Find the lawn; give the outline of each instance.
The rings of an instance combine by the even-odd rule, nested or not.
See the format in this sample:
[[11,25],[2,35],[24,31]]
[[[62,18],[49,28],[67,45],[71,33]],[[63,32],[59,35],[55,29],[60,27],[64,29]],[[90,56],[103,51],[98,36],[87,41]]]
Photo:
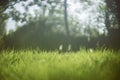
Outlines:
[[81,51],[75,52],[70,52],[62,53],[58,53],[58,51],[53,51],[49,52],[37,50],[21,50],[17,51],[13,50],[4,50],[0,52],[0,80],[120,80],[120,52],[114,52],[111,50],[89,50],[87,51],[83,49],[79,50]]

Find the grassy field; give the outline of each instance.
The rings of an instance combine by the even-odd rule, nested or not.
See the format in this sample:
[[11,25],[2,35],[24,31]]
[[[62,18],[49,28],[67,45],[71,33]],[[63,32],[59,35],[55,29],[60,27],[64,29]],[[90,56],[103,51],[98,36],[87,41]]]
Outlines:
[[98,50],[94,51],[88,50],[90,51],[81,50],[77,52],[68,52],[59,54],[57,51],[52,52],[48,52],[36,50],[25,50],[15,51],[13,50],[9,51],[5,50],[0,52],[0,80],[120,80],[120,52],[118,52],[116,53],[109,50]]

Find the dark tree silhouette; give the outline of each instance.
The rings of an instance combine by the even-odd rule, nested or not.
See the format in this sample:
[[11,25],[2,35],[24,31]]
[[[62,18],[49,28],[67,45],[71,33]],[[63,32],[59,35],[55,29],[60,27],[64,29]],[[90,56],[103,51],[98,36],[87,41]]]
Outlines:
[[[106,6],[107,7],[106,14],[106,21],[105,19],[106,29],[107,27],[109,37],[107,38],[109,38],[111,47],[115,49],[120,49],[120,34],[119,36],[120,32],[120,0],[105,0]],[[111,26],[112,24],[109,17],[110,15],[110,14],[114,16],[113,18],[113,22],[114,20],[115,24],[112,25],[114,26]]]

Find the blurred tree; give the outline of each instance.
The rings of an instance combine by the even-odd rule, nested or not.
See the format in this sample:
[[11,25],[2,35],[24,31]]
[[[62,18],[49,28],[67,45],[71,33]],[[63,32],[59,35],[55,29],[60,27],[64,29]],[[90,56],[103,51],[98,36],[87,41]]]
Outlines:
[[107,7],[106,12],[106,17],[105,22],[108,32],[110,43],[112,48],[116,49],[120,49],[120,34],[119,36],[120,32],[120,4],[119,6],[120,0],[105,0],[106,6]]
[[113,13],[115,15],[119,25],[120,27],[120,4],[119,6],[120,1],[118,0],[105,0],[106,4],[106,5],[112,14]]
[[13,6],[17,3],[21,1],[26,1],[24,0],[0,0],[0,25],[1,23],[0,28],[0,41],[2,38],[4,34],[5,36],[6,31],[5,33],[5,28],[6,20],[9,18],[9,14],[6,14],[5,12],[8,8],[12,7],[11,8],[13,8]]
[[[7,6],[8,13],[6,14],[9,14],[4,16],[9,17],[10,17],[17,22],[25,22],[25,23],[22,27],[18,27],[16,31],[14,32],[13,32],[6,37],[4,38],[6,46],[13,46],[17,48],[17,47],[26,46],[30,46],[35,47],[33,46],[38,46],[41,48],[47,48],[52,49],[57,47],[61,44],[65,44],[65,46],[68,46],[70,42],[75,47],[77,47],[74,49],[78,50],[80,45],[80,44],[85,45],[89,42],[91,42],[93,45],[97,43],[97,40],[95,43],[94,40],[93,40],[88,39],[90,38],[92,39],[97,37],[98,36],[99,36],[98,26],[94,25],[93,25],[89,22],[92,21],[88,16],[88,21],[86,21],[85,27],[81,24],[79,20],[75,18],[75,20],[70,20],[70,17],[72,16],[68,16],[67,7],[68,9],[67,0],[29,0],[10,0],[7,2],[7,0],[6,1],[6,3],[3,4],[8,5],[10,6],[8,8]],[[105,20],[105,24],[107,29],[109,33],[109,35],[114,36],[113,34],[117,33],[118,34],[116,31],[115,33],[110,31],[114,29],[110,29],[111,27],[115,27],[114,24],[116,25],[116,22],[118,22],[118,20],[115,15],[109,7],[105,7],[103,3],[102,5],[97,7],[99,16],[95,17],[95,21],[94,23],[98,24],[100,21],[101,23],[104,18]],[[85,9],[89,8],[93,4],[92,0],[79,0],[82,2],[87,2],[85,3],[80,3],[84,5],[85,5],[84,8]],[[21,4],[25,11],[26,12],[21,13],[20,10],[16,9],[15,5],[17,4]],[[30,7],[35,7],[33,6],[37,6],[37,9],[36,9],[32,12],[35,13],[35,16],[29,13]],[[3,7],[0,11],[2,11],[2,13],[7,9]],[[91,11],[91,13],[94,13],[94,11]],[[68,21],[71,21],[69,24]],[[1,26],[1,30],[3,29]],[[3,1],[0,2],[3,3]],[[112,19],[111,17],[112,15]]]
[[7,6],[9,2],[9,0],[3,0],[5,1],[1,0],[0,3],[0,13],[1,13],[6,10],[7,7],[8,9],[8,6]]
[[0,49],[3,44],[3,40],[2,42],[3,37],[5,34],[5,22],[6,21],[2,20],[2,18],[0,18]]
[[[7,38],[4,38],[4,43],[5,47],[7,47],[9,48],[13,47],[17,49],[22,48],[34,48],[38,47],[43,50],[43,49],[48,50],[52,50],[58,48],[58,47],[62,41],[63,43],[65,39],[66,38],[62,38],[65,36],[60,36],[62,35],[58,33],[60,32],[54,31],[54,26],[58,25],[56,24],[61,24],[63,23],[58,23],[57,21],[61,21],[61,18],[58,18],[54,20],[54,18],[50,19],[50,17],[48,16],[44,17],[40,16],[39,19],[33,18],[30,19],[32,20],[28,21],[30,22],[21,27],[17,27],[19,28],[14,32],[13,32],[10,34],[5,37]],[[56,22],[53,23],[55,24],[52,24],[53,22],[52,23],[49,21],[56,21]]]
[[1,0],[0,3],[0,13],[3,13],[6,9],[11,8],[13,8],[14,5],[22,1],[28,1],[26,0],[3,0],[5,1]]
[[1,0],[0,3],[0,48],[2,44],[2,40],[4,33],[5,35],[5,21],[7,18],[6,14],[2,13],[6,10],[7,7],[6,7],[9,1],[7,0],[3,0],[5,1]]
[[64,12],[65,24],[67,36],[70,36],[69,26],[68,22],[68,18],[67,9],[67,0],[64,0]]

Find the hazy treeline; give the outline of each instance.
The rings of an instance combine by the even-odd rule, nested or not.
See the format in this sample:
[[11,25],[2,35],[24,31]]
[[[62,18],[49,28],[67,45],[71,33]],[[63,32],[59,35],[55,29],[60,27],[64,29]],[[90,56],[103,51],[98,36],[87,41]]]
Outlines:
[[[43,22],[42,21],[43,20],[40,20],[38,21],[43,23],[41,24],[43,25],[39,25],[40,23],[37,25],[36,26],[37,21],[32,21],[26,25],[23,26],[18,28],[15,32],[11,32],[10,34],[4,36],[2,40],[1,47],[1,48],[6,49],[23,49],[30,48],[34,49],[39,48],[42,50],[58,50],[61,44],[63,47],[63,51],[67,51],[69,45],[71,46],[71,50],[73,51],[77,51],[81,48],[79,47],[83,47],[87,49],[91,48],[96,49],[101,47],[115,49],[119,49],[119,43],[118,43],[119,41],[116,42],[117,38],[116,40],[115,37],[118,35],[111,36],[99,35],[95,37],[96,36],[90,36],[90,37],[83,35],[76,36],[74,35],[69,36],[69,37],[65,34],[58,31],[54,31],[53,24],[52,26],[43,24],[44,23],[47,21]],[[112,38],[113,36],[114,38]]]
[[[97,13],[100,15],[95,18],[96,24],[104,23],[105,27],[104,32],[101,34],[99,31],[99,25],[94,25],[90,22],[84,26],[86,27],[84,29],[83,26],[80,21],[67,13],[67,9],[69,5],[67,7],[67,0],[36,0],[32,2],[26,2],[28,3],[26,6],[25,2],[28,0],[12,0],[10,1],[6,0],[3,2],[2,0],[0,3],[0,17],[1,15],[0,24],[1,22],[0,31],[0,48],[3,49],[13,48],[16,49],[35,48],[39,48],[42,50],[58,50],[61,44],[63,47],[63,51],[67,51],[67,49],[70,45],[72,51],[76,51],[80,49],[80,47],[85,47],[86,49],[91,48],[97,48],[104,47],[116,50],[120,49],[120,34],[119,36],[120,30],[120,16],[119,1],[115,0],[103,0],[100,5],[97,6]],[[5,32],[5,22],[8,18],[12,18],[14,21],[18,22],[22,22],[26,23],[22,26],[17,25],[16,27],[16,31],[12,31],[7,34]],[[93,3],[92,0],[81,0],[78,2],[82,4],[80,5],[85,5],[83,9],[83,11],[86,7],[90,7]],[[35,5],[39,6],[39,10],[35,10],[35,15],[34,17],[28,13],[30,7],[34,6]],[[22,13],[15,8],[14,5],[16,4],[22,4],[26,12]],[[5,13],[6,10],[8,10],[8,13]],[[92,13],[94,14],[94,10]],[[90,18],[88,17],[88,19],[92,19]]]

